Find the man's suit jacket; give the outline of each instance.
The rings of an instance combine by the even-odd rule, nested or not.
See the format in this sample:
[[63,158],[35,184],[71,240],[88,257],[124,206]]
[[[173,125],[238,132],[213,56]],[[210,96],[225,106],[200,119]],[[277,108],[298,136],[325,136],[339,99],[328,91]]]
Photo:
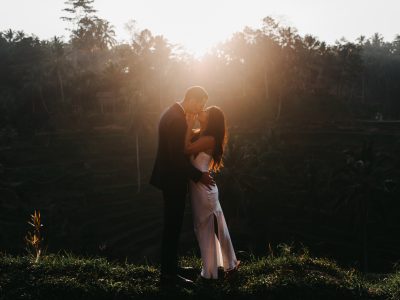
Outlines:
[[187,127],[186,118],[182,108],[177,102],[171,106],[163,113],[159,122],[158,135],[158,148],[154,166],[150,181],[150,184],[162,190],[167,191],[186,192],[188,181],[190,178],[196,182],[202,177],[202,172],[193,166],[190,162],[188,156],[184,154],[184,144]]

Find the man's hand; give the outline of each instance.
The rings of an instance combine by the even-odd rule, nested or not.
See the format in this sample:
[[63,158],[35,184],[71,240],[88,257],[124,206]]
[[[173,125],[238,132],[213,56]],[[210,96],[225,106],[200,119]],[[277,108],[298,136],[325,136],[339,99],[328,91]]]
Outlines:
[[201,179],[200,177],[200,182],[207,186],[210,190],[211,190],[214,185],[215,187],[215,182],[213,178],[210,174],[209,172],[203,172]]

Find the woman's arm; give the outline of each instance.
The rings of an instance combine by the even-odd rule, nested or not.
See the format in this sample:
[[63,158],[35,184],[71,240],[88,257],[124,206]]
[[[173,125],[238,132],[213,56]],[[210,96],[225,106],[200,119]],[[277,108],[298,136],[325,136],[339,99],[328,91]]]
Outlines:
[[193,133],[192,129],[194,124],[195,118],[194,116],[187,116],[187,129],[185,137],[185,142],[184,153],[189,155],[192,154],[196,154],[202,151],[205,151],[211,149],[215,146],[215,142],[214,137],[210,136],[205,136],[200,138],[193,142],[191,142],[192,134]]

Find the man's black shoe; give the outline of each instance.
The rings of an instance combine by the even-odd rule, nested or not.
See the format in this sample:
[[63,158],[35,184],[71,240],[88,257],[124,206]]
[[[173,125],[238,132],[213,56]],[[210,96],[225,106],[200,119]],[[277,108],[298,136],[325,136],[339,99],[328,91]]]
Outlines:
[[218,267],[218,279],[224,278],[225,272],[223,267]]

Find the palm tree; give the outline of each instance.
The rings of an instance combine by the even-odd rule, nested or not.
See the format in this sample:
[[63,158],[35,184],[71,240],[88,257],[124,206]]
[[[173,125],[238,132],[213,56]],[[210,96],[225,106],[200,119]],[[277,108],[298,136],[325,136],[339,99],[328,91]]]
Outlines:
[[61,99],[61,103],[64,107],[65,103],[64,81],[63,77],[65,72],[68,67],[68,63],[65,56],[64,44],[59,37],[55,36],[50,42],[50,53],[48,57],[48,66],[50,68],[49,73],[55,73],[59,88],[60,92]]
[[151,124],[148,111],[148,104],[143,96],[139,91],[130,87],[123,90],[122,94],[126,101],[130,103],[130,107],[131,117],[127,129],[128,132],[133,132],[135,139],[136,156],[137,188],[137,192],[140,193],[141,189],[141,179],[140,154],[140,138],[141,134],[149,128],[149,124]]
[[110,24],[107,20],[98,18],[96,18],[95,21],[95,25],[93,29],[95,38],[97,42],[96,44],[98,45],[99,49],[108,49],[112,47],[116,44],[114,26]]
[[163,107],[163,92],[162,83],[165,82],[166,77],[168,69],[168,63],[170,59],[171,51],[170,45],[166,39],[162,36],[156,36],[154,39],[154,48],[153,53],[154,59],[156,63],[156,71],[158,74],[158,90],[159,110],[162,111]]
[[278,48],[277,39],[277,29],[279,28],[279,24],[271,17],[267,17],[263,19],[263,24],[262,29],[257,31],[256,36],[256,40],[261,49],[260,48],[258,52],[261,54],[263,63],[263,71],[265,96],[265,100],[268,101],[270,97],[270,82],[268,74],[273,66],[274,57],[276,56]]

